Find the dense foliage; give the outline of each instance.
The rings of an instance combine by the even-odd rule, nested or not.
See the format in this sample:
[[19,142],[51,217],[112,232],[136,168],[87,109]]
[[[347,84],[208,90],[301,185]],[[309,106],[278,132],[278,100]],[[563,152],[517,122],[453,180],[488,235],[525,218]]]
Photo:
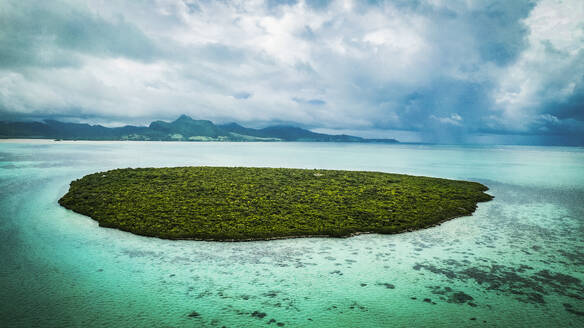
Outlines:
[[394,233],[431,226],[447,219],[471,214],[476,208],[476,203],[491,200],[492,196],[483,192],[489,189],[480,183],[374,172],[272,168],[214,167],[180,167],[176,168],[158,168],[120,169],[91,174],[72,182],[68,193],[59,200],[60,205],[93,218],[102,226],[116,228],[137,234],[167,238],[186,238],[222,240],[241,240],[313,235],[346,236],[360,232]]

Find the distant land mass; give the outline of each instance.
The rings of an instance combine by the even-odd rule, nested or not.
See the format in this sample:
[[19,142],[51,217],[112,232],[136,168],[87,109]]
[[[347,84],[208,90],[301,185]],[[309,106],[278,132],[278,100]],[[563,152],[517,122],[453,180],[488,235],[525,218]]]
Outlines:
[[248,128],[235,123],[217,125],[208,120],[195,120],[186,115],[182,115],[173,122],[155,121],[148,126],[134,126],[128,125],[121,127],[110,128],[99,125],[93,125],[78,123],[67,123],[54,120],[45,120],[41,122],[16,122],[0,121],[0,138],[43,138],[69,140],[130,140],[153,141],[294,141],[317,142],[353,142],[376,143],[398,143],[396,139],[369,139],[347,135],[332,135],[317,133],[297,127],[286,125],[276,125],[260,129]]

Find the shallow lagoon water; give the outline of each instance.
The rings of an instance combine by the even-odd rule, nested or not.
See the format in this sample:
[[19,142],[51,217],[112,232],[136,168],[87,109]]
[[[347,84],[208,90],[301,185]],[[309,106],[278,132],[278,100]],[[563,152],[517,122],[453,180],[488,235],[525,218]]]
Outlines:
[[[0,143],[0,310],[2,326],[46,326],[213,327],[272,326],[276,327],[491,326],[583,327],[584,323],[584,148],[531,147],[484,147],[311,143],[175,143],[153,142],[5,142]],[[98,227],[95,221],[60,207],[56,201],[67,191],[69,182],[89,173],[122,167],[153,167],[190,165],[319,168],[380,171],[479,181],[488,186],[495,200],[480,204],[474,215],[451,220],[437,227],[398,235],[363,235],[346,239],[312,238],[236,243],[161,240]]]

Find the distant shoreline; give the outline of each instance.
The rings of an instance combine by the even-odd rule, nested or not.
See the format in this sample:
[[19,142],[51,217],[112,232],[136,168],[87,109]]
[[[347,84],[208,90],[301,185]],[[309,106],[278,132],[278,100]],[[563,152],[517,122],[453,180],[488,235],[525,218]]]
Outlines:
[[447,144],[423,142],[397,142],[393,143],[373,142],[355,142],[333,141],[180,141],[158,140],[87,140],[83,139],[71,140],[61,140],[57,141],[52,138],[6,138],[0,137],[0,144],[13,143],[22,143],[55,144],[63,143],[64,144],[78,144],[101,143],[158,143],[189,144],[204,144],[208,143],[259,144],[286,143],[290,144],[299,143],[330,144],[372,145],[401,146],[459,146],[485,148],[492,147],[540,147],[563,148],[584,148],[584,146],[574,145],[535,145],[513,144]]
[[420,145],[425,143],[391,142],[383,142],[339,141],[288,141],[284,140],[276,141],[234,141],[228,140],[224,141],[210,140],[201,141],[185,140],[118,140],[103,139],[101,140],[85,139],[63,139],[57,140],[53,138],[32,138],[28,137],[24,138],[6,138],[0,137],[0,143],[78,143],[83,143],[92,142],[103,143],[112,142],[119,143],[117,142],[126,143],[176,143],[185,144],[193,143],[191,144],[204,143],[233,143],[242,144],[240,143],[253,144],[280,143],[313,143],[336,144],[372,144],[395,145],[404,145],[411,144]]
[[372,139],[342,134],[334,135],[319,133],[295,126],[289,125],[274,125],[259,129],[245,127],[234,122],[226,124],[216,124],[208,120],[196,120],[186,115],[182,115],[172,122],[154,121],[146,126],[137,126],[127,125],[119,127],[107,127],[100,125],[92,125],[85,123],[70,123],[53,120],[16,122],[10,121],[0,121],[0,138],[12,138],[68,140],[115,141],[186,141],[197,142],[206,141],[225,142],[276,142],[283,141],[328,142],[385,143],[398,143],[397,139]]

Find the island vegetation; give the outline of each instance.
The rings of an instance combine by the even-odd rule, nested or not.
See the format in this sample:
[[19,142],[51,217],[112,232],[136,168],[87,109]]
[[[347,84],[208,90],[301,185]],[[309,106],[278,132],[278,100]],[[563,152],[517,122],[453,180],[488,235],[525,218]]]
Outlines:
[[344,237],[360,233],[374,233],[389,234],[429,227],[452,218],[469,215],[476,209],[477,202],[489,201],[493,197],[485,193],[487,186],[474,182],[374,172],[307,169],[225,167],[177,167],[173,168],[128,168],[90,174],[72,182],[69,191],[58,201],[62,206],[97,220],[100,226],[115,228],[141,235],[173,239],[229,240],[252,240],[310,236]]

